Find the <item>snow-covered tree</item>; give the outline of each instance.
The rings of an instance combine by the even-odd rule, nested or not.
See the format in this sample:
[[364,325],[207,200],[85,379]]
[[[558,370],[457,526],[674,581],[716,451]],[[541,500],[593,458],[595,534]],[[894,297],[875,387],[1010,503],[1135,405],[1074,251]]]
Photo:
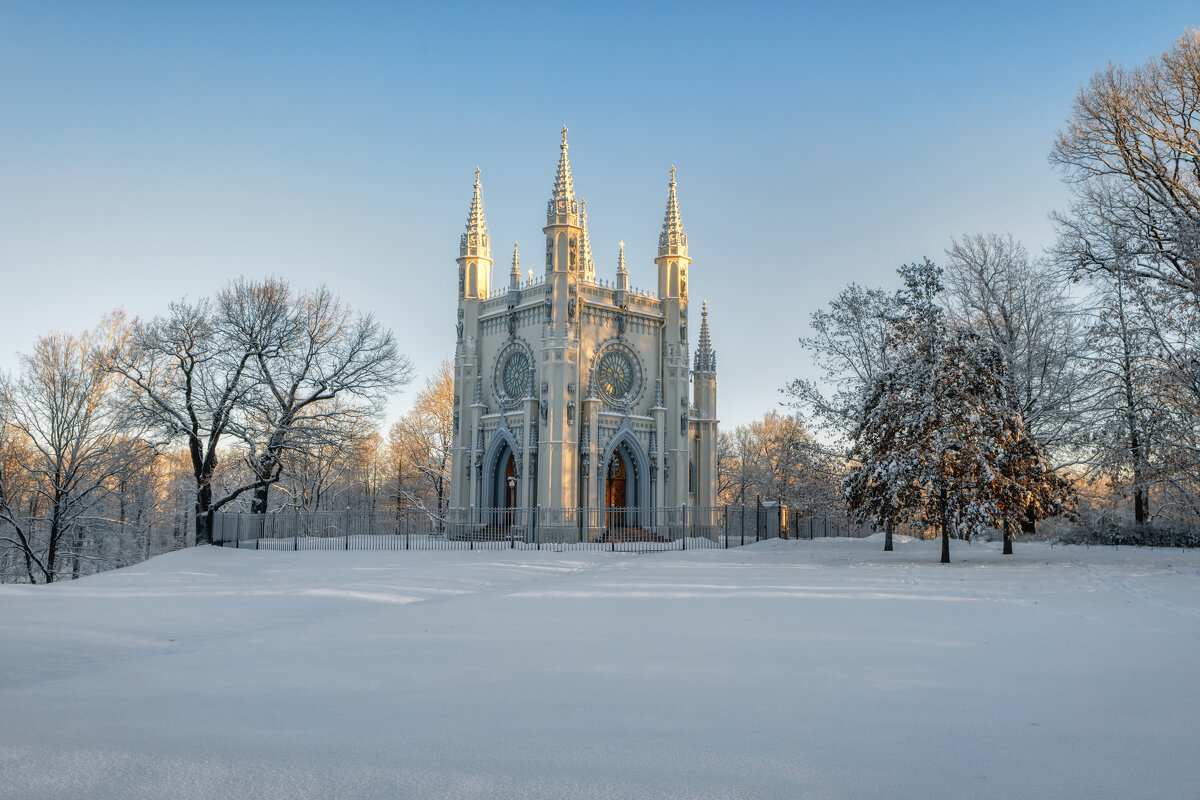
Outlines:
[[[947,250],[946,285],[947,306],[953,321],[974,331],[996,348],[1005,364],[1005,395],[1012,411],[1020,415],[1030,434],[1063,465],[1077,463],[1080,457],[1079,446],[1085,422],[1079,406],[1089,390],[1089,374],[1084,365],[1084,341],[1079,320],[1081,316],[1067,290],[1067,284],[1044,264],[1035,262],[1022,245],[1010,236],[987,233],[967,235],[953,242]],[[1025,534],[1034,533],[1034,517],[1021,521]]]
[[1030,435],[1008,399],[1005,361],[999,349],[969,329],[951,327],[937,298],[942,291],[941,270],[927,260],[900,268],[906,287],[898,299],[899,314],[892,321],[892,337],[896,347],[894,365],[873,379],[852,437],[852,467],[842,485],[848,504],[857,518],[891,529],[898,523],[916,522],[938,530],[942,538],[942,563],[949,563],[949,535],[995,526],[1010,534],[1011,526],[1030,514],[1045,516],[1063,511],[1071,500],[1070,485],[1049,468],[1043,448]]

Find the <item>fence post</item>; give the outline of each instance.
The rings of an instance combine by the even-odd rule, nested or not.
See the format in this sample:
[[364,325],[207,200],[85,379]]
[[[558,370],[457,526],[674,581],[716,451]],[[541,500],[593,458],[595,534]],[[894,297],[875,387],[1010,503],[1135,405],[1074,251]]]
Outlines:
[[723,523],[724,535],[723,537],[725,549],[728,549],[729,545],[728,538],[729,540],[728,521],[728,505],[725,505],[723,509]]
[[688,533],[688,523],[687,504],[682,505],[683,517],[683,521],[681,543],[681,550],[686,550],[686,544]]
[[345,519],[345,549],[349,551],[350,523],[350,509],[347,505]]

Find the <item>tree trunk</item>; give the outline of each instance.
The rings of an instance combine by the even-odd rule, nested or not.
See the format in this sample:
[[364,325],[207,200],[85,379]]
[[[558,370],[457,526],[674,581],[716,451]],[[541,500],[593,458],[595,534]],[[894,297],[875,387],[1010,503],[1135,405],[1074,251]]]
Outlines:
[[80,550],[83,545],[83,540],[82,531],[77,528],[73,538],[74,540],[72,562],[72,570],[71,579],[76,581],[80,576],[80,568],[81,564],[80,557]]
[[1005,521],[1003,525],[1003,554],[1008,555],[1013,554],[1013,548],[1012,523]]
[[210,485],[204,484],[198,488],[195,506],[195,528],[197,545],[212,544],[212,521],[210,508],[212,500],[212,489]]
[[941,551],[940,563],[946,564],[950,563],[949,546],[949,533],[950,525],[947,516],[948,492],[944,489],[940,492],[941,506],[942,506],[940,515],[942,532]]
[[255,488],[250,506],[250,513],[262,515],[267,514],[270,484],[265,484]]
[[885,525],[885,540],[884,551],[889,552],[893,551],[893,528],[894,526],[892,521],[888,520]]
[[47,554],[42,571],[45,584],[54,582],[56,574],[58,553],[58,541],[61,534],[59,527],[57,504],[52,515],[49,533]]

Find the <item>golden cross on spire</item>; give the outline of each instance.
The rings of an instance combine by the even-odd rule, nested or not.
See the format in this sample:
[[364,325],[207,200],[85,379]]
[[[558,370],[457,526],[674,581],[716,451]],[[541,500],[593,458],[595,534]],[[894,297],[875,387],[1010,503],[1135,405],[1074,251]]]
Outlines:
[[670,168],[671,182],[674,183],[675,181],[675,177],[676,169],[674,165]]
[[480,182],[479,181],[480,171],[481,173],[480,167],[479,169],[478,165],[475,171],[475,175],[476,183]]
[[567,136],[568,128],[564,125],[561,131],[562,137],[562,145],[565,146],[567,145]]

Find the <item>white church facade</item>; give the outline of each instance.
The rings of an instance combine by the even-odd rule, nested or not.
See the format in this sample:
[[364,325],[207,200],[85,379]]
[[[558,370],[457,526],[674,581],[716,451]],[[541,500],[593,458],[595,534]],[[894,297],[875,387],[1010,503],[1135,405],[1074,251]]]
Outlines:
[[482,509],[590,509],[601,515],[622,511],[652,514],[652,510],[715,507],[717,467],[716,358],[710,339],[706,308],[702,309],[694,358],[689,357],[689,253],[676,193],[675,169],[671,170],[666,210],[655,257],[657,292],[631,288],[622,244],[613,281],[599,280],[589,243],[586,206],[575,194],[564,127],[558,166],[546,216],[544,274],[522,279],[516,245],[506,282],[492,284],[493,260],[478,169],[466,229],[461,238],[458,262],[457,341],[455,347],[451,507]]

